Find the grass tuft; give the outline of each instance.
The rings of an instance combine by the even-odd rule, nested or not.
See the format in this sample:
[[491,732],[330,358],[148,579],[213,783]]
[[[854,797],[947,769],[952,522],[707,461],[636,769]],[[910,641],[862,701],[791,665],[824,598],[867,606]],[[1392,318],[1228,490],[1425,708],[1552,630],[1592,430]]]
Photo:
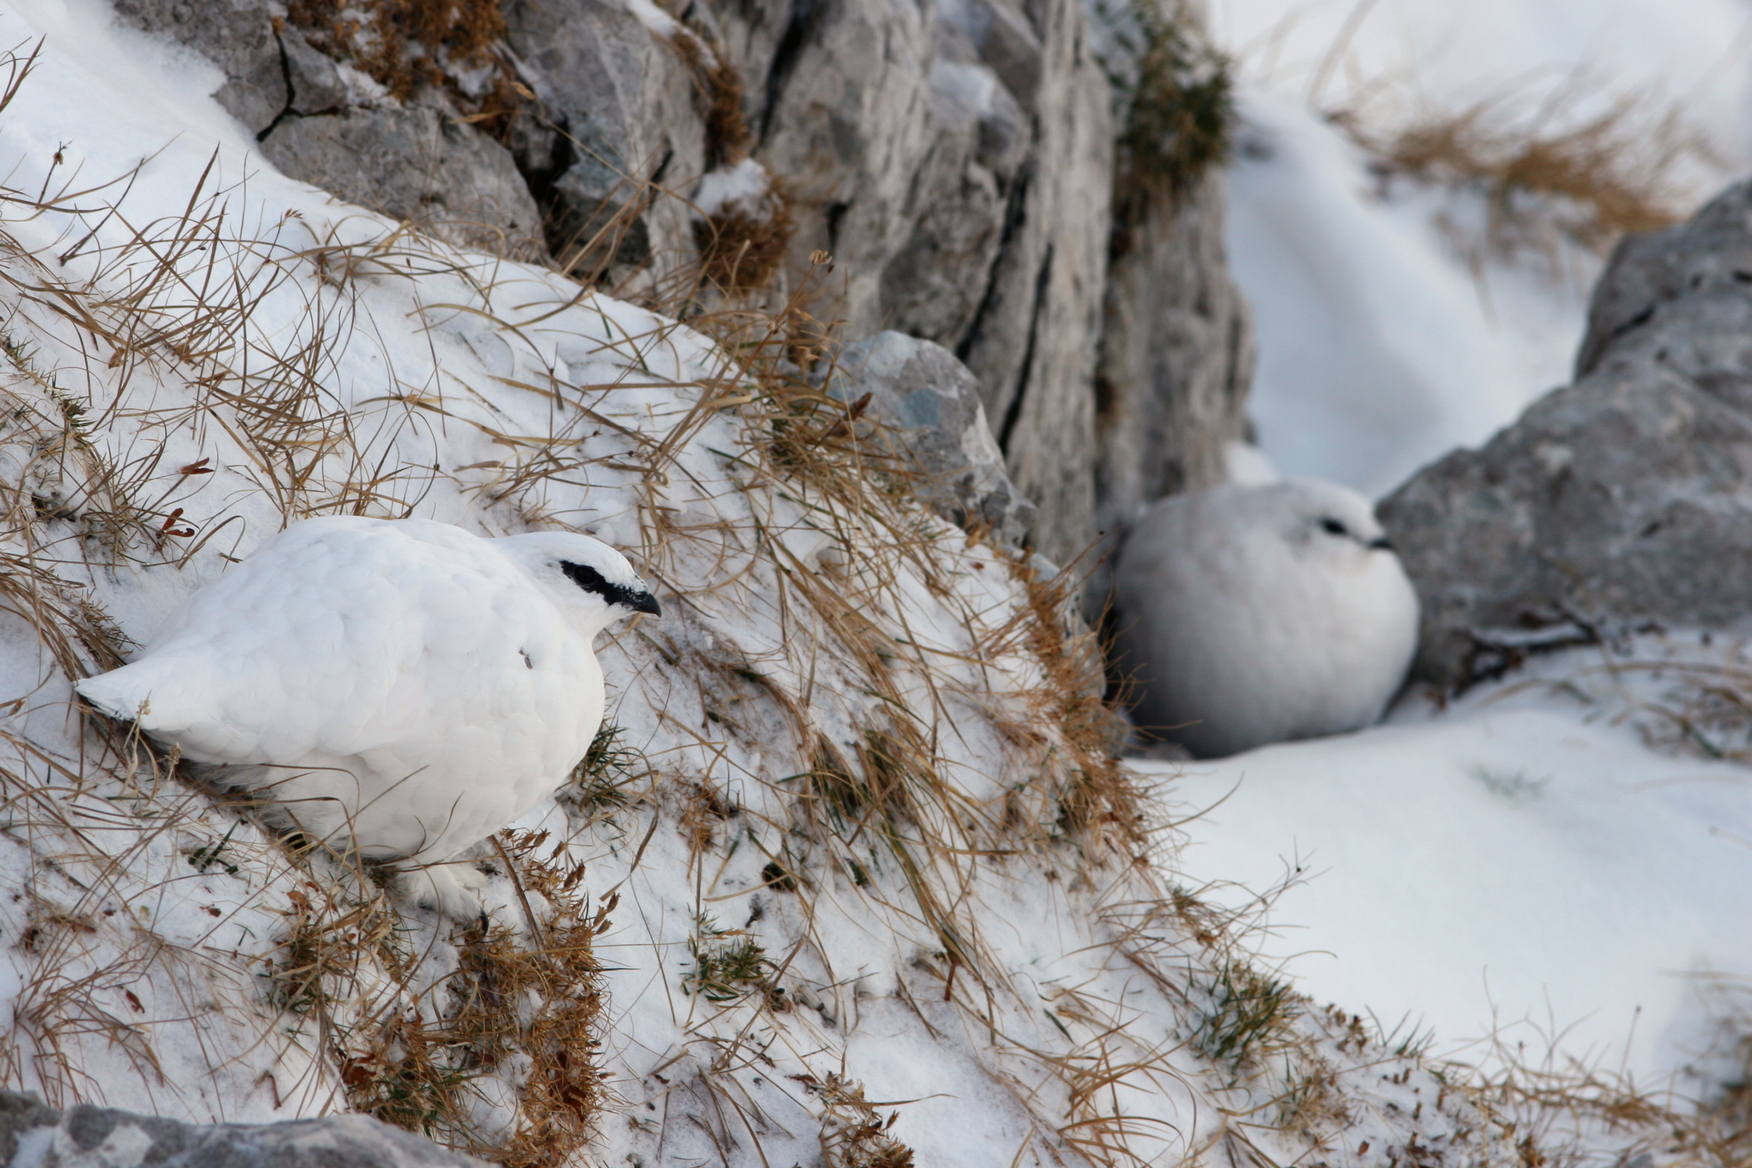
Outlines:
[[1552,228],[1592,250],[1604,252],[1622,235],[1665,228],[1678,220],[1678,194],[1669,183],[1678,163],[1710,157],[1703,137],[1687,128],[1678,106],[1652,113],[1644,97],[1632,96],[1616,100],[1598,114],[1576,120],[1565,97],[1545,104],[1531,114],[1517,114],[1513,103],[1501,98],[1486,99],[1459,111],[1427,114],[1387,137],[1367,140],[1386,172],[1478,190],[1488,206],[1487,242],[1499,253],[1550,249],[1544,235]]
[[893,1111],[885,1120],[863,1096],[862,1085],[831,1072],[820,1078],[809,1074],[793,1076],[809,1094],[823,1103],[821,1138],[823,1160],[827,1168],[914,1168],[913,1151],[887,1133],[899,1114]]
[[[583,869],[540,858],[549,841],[546,833],[505,833],[504,854],[524,902],[539,905],[521,936],[502,926],[461,929],[455,969],[438,987],[419,988],[417,962],[398,948],[393,913],[382,898],[333,918],[294,897],[294,925],[283,947],[288,955],[275,975],[276,1005],[316,1020],[331,1043],[350,1107],[512,1168],[559,1168],[589,1142],[606,1098],[599,1058],[605,1001],[593,940],[607,929],[614,901],[590,911],[578,890]],[[508,1129],[482,1122],[476,1081],[516,1065],[522,1093]],[[368,969],[359,962],[362,952],[381,958]]]
[[694,241],[699,250],[702,279],[726,293],[754,291],[767,285],[786,259],[795,228],[790,197],[783,182],[773,175],[758,207],[752,211],[735,208],[696,220],[693,227]]
[[1179,0],[1097,0],[1096,14],[1111,31],[1115,51],[1103,54],[1100,62],[1110,81],[1119,126],[1114,191],[1117,222],[1134,222],[1148,204],[1163,198],[1176,199],[1192,189],[1211,167],[1221,165],[1229,155],[1235,116],[1231,62],[1206,43],[1196,28],[1191,10]]
[[718,928],[709,916],[701,915],[689,944],[694,964],[682,978],[681,985],[684,993],[700,996],[714,1003],[738,1001],[752,994],[763,994],[770,988],[769,971],[772,967],[764,949],[741,930],[725,930]]
[[1290,1025],[1300,1011],[1288,982],[1259,972],[1243,961],[1229,958],[1218,965],[1203,988],[1203,1004],[1191,1030],[1192,1046],[1213,1062],[1237,1072],[1285,1045]]
[[625,789],[648,775],[650,769],[640,751],[625,743],[625,728],[604,720],[592,741],[583,760],[577,765],[560,795],[592,816],[626,806],[629,800]]

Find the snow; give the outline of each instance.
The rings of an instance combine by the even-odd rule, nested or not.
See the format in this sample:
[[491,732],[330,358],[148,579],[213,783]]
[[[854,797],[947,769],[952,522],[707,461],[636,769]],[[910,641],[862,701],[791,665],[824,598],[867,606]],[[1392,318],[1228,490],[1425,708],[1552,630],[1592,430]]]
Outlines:
[[[619,1106],[590,1155],[604,1163],[813,1163],[856,1082],[924,1163],[1034,1165],[1060,1162],[1076,1139],[1122,1127],[1139,1157],[1177,1163],[1222,1141],[1230,1155],[1297,1163],[1334,1132],[1265,1122],[1316,1058],[1343,1095],[1346,1141],[1453,1152],[1471,1163],[1514,1158],[1508,1135],[1410,1061],[1354,1039],[1338,1016],[1311,1009],[1284,1032],[1296,1042],[1244,1072],[1199,1052],[1226,952],[1187,928],[1124,853],[1104,869],[1062,833],[1069,750],[1045,712],[1061,699],[1031,643],[1027,583],[1002,555],[879,493],[845,500],[762,459],[773,434],[736,367],[704,336],[534,268],[448,250],[274,173],[210,99],[211,69],[113,24],[96,0],[22,0],[0,12],[0,33],[50,37],[38,70],[0,120],[0,174],[28,195],[136,176],[69,206],[5,205],[0,300],[7,337],[29,343],[6,387],[24,406],[0,437],[18,516],[0,536],[9,567],[39,565],[62,645],[38,637],[43,612],[0,613],[0,693],[10,817],[0,837],[0,991],[7,995],[0,1082],[167,1115],[252,1122],[345,1107],[341,1071],[313,1021],[272,996],[297,921],[332,921],[364,902],[348,872],[295,863],[249,820],[141,759],[132,770],[77,722],[65,663],[85,669],[110,624],[139,638],[181,598],[297,516],[335,511],[442,519],[488,535],[569,523],[625,550],[679,612],[600,644],[612,719],[637,755],[618,802],[547,799],[520,823],[580,877],[588,908],[617,903],[597,944],[611,1005],[601,1055]],[[1422,743],[1379,764],[1391,774],[1424,767],[1470,810],[1454,822],[1507,833],[1503,810],[1441,762],[1473,725],[1507,725],[1503,747],[1477,756],[1544,787],[1517,839],[1544,847],[1539,890],[1555,923],[1603,919],[1605,894],[1570,905],[1562,890],[1604,871],[1646,927],[1653,897],[1614,869],[1669,879],[1656,860],[1626,864],[1624,816],[1636,815],[1694,881],[1725,871],[1696,840],[1697,807],[1728,817],[1734,785],[1638,788],[1645,780],[1711,770],[1654,756],[1608,768],[1613,800],[1582,800],[1577,770],[1534,742],[1557,733],[1627,750],[1632,733],[1535,706],[1526,725],[1459,710],[1323,744],[1271,748],[1242,763],[1306,753],[1343,779],[1374,741]],[[375,1009],[416,1010],[458,966],[442,923],[416,913],[395,920],[396,961],[366,952],[332,986],[341,1042],[364,1036]],[[208,160],[214,168],[194,212],[217,214],[173,263],[236,294],[207,334],[184,281],[148,286],[159,334],[96,337],[55,305],[99,309],[102,324],[155,268],[130,241],[171,239]],[[863,831],[829,797],[835,756],[864,777],[911,727],[938,757],[929,775],[909,771],[857,811],[906,798],[911,811]],[[1379,986],[1306,981],[1354,1012],[1406,1001],[1468,1034],[1473,998],[1423,999],[1401,950],[1367,949],[1354,965],[1384,964]],[[772,991],[717,1003],[683,988],[695,954],[741,931],[766,949]],[[1633,966],[1617,981],[1567,980],[1563,1008],[1617,1017],[1632,998],[1682,1021],[1682,1008],[1642,992]],[[1671,939],[1673,969],[1738,958],[1732,947],[1679,952],[1706,900],[1632,936]],[[1283,834],[1209,866],[1223,880],[1271,875]],[[483,1125],[505,1122],[519,1071],[477,1076]],[[1216,855],[1231,804],[1173,865]],[[62,492],[83,524],[32,511],[37,489]],[[70,425],[62,403],[89,396],[89,431]],[[1281,797],[1321,787],[1310,760]],[[1306,163],[1340,177],[1355,159]],[[1549,979],[1577,973],[1559,951]]]
[[1687,159],[1662,177],[1679,193],[1679,210],[1693,210],[1752,159],[1752,10],[1736,0],[1703,0],[1678,6],[1634,0],[1500,0],[1479,4],[1422,0],[1212,0],[1210,19],[1215,38],[1238,62],[1243,125],[1231,178],[1227,244],[1237,282],[1255,307],[1260,356],[1252,407],[1261,446],[1282,475],[1331,478],[1378,496],[1454,446],[1476,445],[1545,391],[1565,383],[1585,322],[1586,294],[1601,259],[1572,243],[1506,260],[1484,245],[1485,206],[1477,193],[1433,190],[1403,178],[1387,182],[1324,112],[1338,108],[1379,136],[1431,111],[1457,112],[1489,99],[1530,125],[1544,103],[1554,104],[1542,129],[1572,125],[1626,98],[1642,111],[1677,102],[1687,122],[1706,137],[1718,161]]
[[1224,760],[1184,765],[1134,764],[1166,781],[1183,808],[1186,842],[1169,862],[1190,886],[1235,881],[1216,897],[1236,907],[1294,877],[1261,917],[1266,947],[1314,998],[1372,1012],[1389,1026],[1433,1032],[1435,1052],[1494,1067],[1509,1056],[1630,1074],[1641,1087],[1698,1092],[1751,1015],[1752,934],[1727,924],[1752,915],[1752,770],[1650,746],[1648,708],[1670,699],[1681,673],[1642,671],[1655,663],[1716,658],[1688,638],[1640,644],[1633,658],[1579,650],[1542,662],[1531,674],[1473,691],[1439,712],[1419,695],[1408,696],[1386,724],[1350,735],[1271,746]]
[[[8,409],[0,436],[0,601],[28,579],[36,591],[0,616],[0,725],[9,816],[0,835],[0,1084],[179,1118],[256,1122],[338,1110],[397,1053],[384,1022],[431,1024],[461,966],[458,936],[437,916],[389,904],[345,864],[291,856],[250,819],[75,715],[69,675],[96,671],[106,644],[145,637],[177,602],[297,517],[333,513],[438,519],[491,535],[570,524],[622,549],[665,599],[665,618],[606,636],[597,647],[628,766],[612,799],[569,787],[518,822],[555,876],[576,875],[579,915],[605,911],[602,1066],[616,1101],[588,1155],[604,1163],[813,1163],[833,1140],[901,1138],[927,1163],[1038,1165],[1061,1162],[1066,1143],[1124,1125],[1139,1155],[1176,1160],[1218,1140],[1250,1139],[1274,1163],[1307,1154],[1313,1129],[1231,1132],[1228,1115],[1256,1115],[1317,1065],[1355,1081],[1345,1101],[1358,1131],[1389,1144],[1500,1150],[1501,1130],[1459,1097],[1415,1115],[1412,1094],[1437,1091],[1429,1072],[1366,1043],[1344,1048],[1324,1014],[1283,1019],[1284,1057],[1219,1067],[1192,1042],[1225,955],[1178,923],[1122,834],[1064,824],[1084,776],[1054,712],[1065,702],[1028,568],[865,482],[851,458],[821,479],[794,468],[823,452],[806,408],[779,417],[708,337],[540,269],[449,249],[275,174],[206,96],[213,74],[73,3],[31,0],[0,12],[0,31],[49,42],[0,124],[0,302]],[[531,1067],[528,1053],[470,1073],[469,1122],[503,1140]],[[717,1001],[688,988],[699,955],[741,937],[764,949],[763,984]],[[485,882],[491,907],[537,917],[565,901],[515,889],[502,871]]]
[[700,215],[709,218],[730,214],[759,217],[765,213],[764,203],[771,189],[771,179],[766,169],[751,157],[730,166],[710,171],[702,177],[693,201]]
[[[1425,199],[1382,202],[1372,193],[1364,153],[1311,114],[1271,94],[1251,93],[1242,98],[1243,127],[1230,183],[1228,250],[1235,278],[1251,303],[1258,332],[1258,360],[1250,408],[1263,452],[1284,476],[1332,479],[1377,496],[1456,445],[1478,444],[1540,392],[1567,381],[1568,355],[1580,339],[1585,303],[1574,285],[1524,276],[1491,279],[1494,303],[1437,231]],[[1523,339],[1538,331],[1548,339],[1540,346]]]
[[624,0],[625,6],[630,13],[654,35],[666,38],[676,36],[682,27],[676,20],[651,0]]

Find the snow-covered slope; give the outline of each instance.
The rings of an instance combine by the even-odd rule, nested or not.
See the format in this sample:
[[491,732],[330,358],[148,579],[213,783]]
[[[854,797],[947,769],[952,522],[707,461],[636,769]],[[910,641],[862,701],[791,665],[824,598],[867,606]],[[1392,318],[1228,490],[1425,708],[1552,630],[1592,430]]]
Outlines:
[[[1228,237],[1235,278],[1255,308],[1260,358],[1252,405],[1263,449],[1284,474],[1330,477],[1378,495],[1456,445],[1476,444],[1540,394],[1567,381],[1600,256],[1556,234],[1509,256],[1489,246],[1484,192],[1431,187],[1387,173],[1325,114],[1333,110],[1377,141],[1415,122],[1488,105],[1486,123],[1549,137],[1629,101],[1625,149],[1644,150],[1650,137],[1696,132],[1706,151],[1680,151],[1658,176],[1679,215],[1687,214],[1752,162],[1752,10],[1736,0],[1687,2],[1514,0],[1481,4],[1434,0],[1214,0],[1209,6],[1214,37],[1237,60],[1243,120],[1231,182]],[[1680,112],[1681,127],[1660,124],[1668,109]]]
[[[1139,798],[1103,754],[1087,661],[1035,569],[934,519],[887,485],[852,439],[843,406],[793,380],[791,322],[762,315],[706,321],[726,343],[535,268],[453,251],[268,172],[203,98],[200,69],[110,27],[96,7],[9,6],[3,27],[48,41],[0,115],[0,311],[7,415],[0,436],[0,736],[7,816],[0,834],[0,1083],[44,1094],[200,1119],[267,1120],[353,1106],[516,1163],[903,1165],[910,1162],[1009,1165],[1252,1158],[1283,1163],[1361,1139],[1385,1165],[1413,1146],[1505,1163],[1514,1156],[1505,1122],[1342,1014],[1315,1008],[1251,967],[1222,921],[1148,865]],[[80,719],[70,679],[113,664],[170,606],[293,518],[327,512],[440,518],[491,533],[565,524],[621,547],[657,587],[666,612],[603,641],[613,732],[557,797],[479,853],[501,918],[524,925],[524,938],[462,930],[383,894],[373,872],[278,841],[117,727]]]
[[[0,1084],[198,1119],[262,1120],[358,1107],[515,1163],[906,1165],[965,1165],[1534,1163],[1555,1111],[1517,1112],[1362,1022],[1363,1001],[1324,1009],[1250,963],[1234,923],[1149,859],[1141,797],[1103,757],[1085,661],[1034,569],[928,516],[874,472],[838,405],[793,379],[794,336],[785,317],[716,318],[691,329],[531,267],[451,250],[271,173],[206,98],[201,67],[111,27],[100,7],[41,0],[0,11],[0,28],[49,40],[0,115],[0,393],[0,681],[0,888]],[[434,517],[489,532],[572,525],[617,545],[656,583],[667,612],[603,642],[614,730],[567,788],[481,854],[501,918],[525,925],[525,938],[467,933],[382,894],[371,872],[276,841],[118,728],[83,722],[70,701],[70,678],[114,663],[173,603],[293,518],[327,512]],[[1608,1162],[1658,1129],[1591,1127],[1588,1153]]]
[[1263,450],[1282,474],[1338,480],[1374,496],[1384,493],[1421,466],[1458,445],[1479,443],[1539,394],[1567,381],[1570,361],[1583,330],[1587,288],[1599,259],[1572,247],[1564,249],[1567,271],[1489,263],[1472,271],[1438,221],[1483,219],[1475,199],[1399,184],[1384,198],[1363,151],[1317,116],[1267,91],[1244,93],[1236,161],[1231,171],[1228,240],[1232,268],[1254,311],[1260,351],[1250,408]]
[[1263,889],[1296,878],[1268,913],[1274,933],[1267,947],[1315,998],[1367,1004],[1383,1021],[1433,1033],[1434,1050],[1474,1063],[1551,1059],[1632,1074],[1640,1085],[1707,1093],[1751,1017],[1752,940],[1732,923],[1752,915],[1752,774],[1739,762],[1711,759],[1697,744],[1716,737],[1694,718],[1705,686],[1737,693],[1745,669],[1736,652],[1678,637],[1642,640],[1632,657],[1594,649],[1549,658],[1512,680],[1475,690],[1440,711],[1413,695],[1385,725],[1352,735],[1270,747],[1219,762],[1188,765],[1172,787],[1190,815],[1202,810],[1174,862],[1187,875]]

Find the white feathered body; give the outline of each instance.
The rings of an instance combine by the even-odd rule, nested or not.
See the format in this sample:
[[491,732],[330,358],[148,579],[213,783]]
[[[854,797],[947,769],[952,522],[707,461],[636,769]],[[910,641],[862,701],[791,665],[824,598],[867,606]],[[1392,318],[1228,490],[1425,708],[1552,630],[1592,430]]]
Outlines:
[[[1230,486],[1162,500],[1140,518],[1123,547],[1116,573],[1114,604],[1120,674],[1129,674],[1136,694],[1133,721],[1155,735],[1179,741],[1199,756],[1221,756],[1267,743],[1350,731],[1375,722],[1401,685],[1416,648],[1419,602],[1395,555],[1387,549],[1367,500],[1333,484],[1292,482],[1260,486]],[[1319,529],[1322,522],[1341,522],[1348,533],[1340,538]]]
[[366,856],[443,860],[515,820],[561,784],[588,749],[602,718],[605,685],[591,642],[606,620],[596,598],[542,577],[547,542],[586,537],[537,535],[484,539],[443,523],[334,517],[294,524],[172,612],[134,663],[78,685],[84,698],[114,716],[132,719],[157,740],[178,745],[187,759],[226,767],[217,780],[272,795],[304,831],[340,844],[349,833]]

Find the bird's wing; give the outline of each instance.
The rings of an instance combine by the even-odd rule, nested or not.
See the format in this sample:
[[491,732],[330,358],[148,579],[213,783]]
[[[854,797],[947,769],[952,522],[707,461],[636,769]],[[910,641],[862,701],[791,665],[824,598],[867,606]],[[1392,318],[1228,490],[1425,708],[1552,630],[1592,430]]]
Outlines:
[[459,717],[470,688],[497,695],[522,683],[519,646],[531,633],[528,583],[480,540],[435,524],[310,521],[294,526],[186,602],[169,619],[138,662],[80,685],[82,696],[119,717],[139,716],[142,728],[182,744],[186,755],[207,761],[284,762],[316,755],[347,757],[419,734],[429,741]]

